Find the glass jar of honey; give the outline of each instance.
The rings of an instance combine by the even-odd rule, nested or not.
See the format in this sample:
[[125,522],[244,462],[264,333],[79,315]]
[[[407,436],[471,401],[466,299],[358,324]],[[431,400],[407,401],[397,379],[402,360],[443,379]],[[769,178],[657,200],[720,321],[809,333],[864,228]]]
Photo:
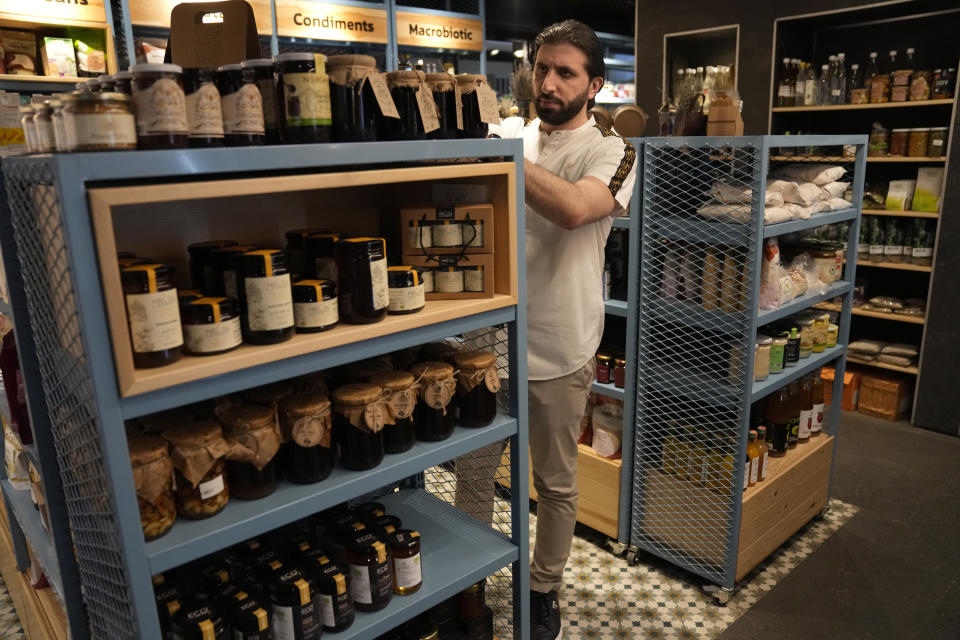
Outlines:
[[203,297],[191,299],[185,302],[181,296],[181,315],[185,341],[184,348],[187,353],[198,356],[217,355],[233,350],[242,344],[242,335],[239,316],[239,304],[235,299],[227,297]]
[[241,291],[242,324],[246,341],[255,344],[275,344],[290,339],[294,332],[294,318],[291,283],[283,252],[275,249],[251,251],[243,255],[241,263],[241,273],[243,284]]
[[446,362],[428,361],[414,364],[409,370],[420,386],[418,393],[418,400],[414,413],[414,421],[417,440],[432,442],[445,440],[453,433],[454,419],[453,409],[450,405],[454,396],[457,384],[454,378],[454,367]]
[[227,455],[226,470],[232,493],[235,498],[247,500],[261,499],[273,493],[277,488],[278,476],[274,459],[280,447],[280,440],[274,411],[269,407],[258,405],[245,405],[224,411],[218,418],[226,433],[228,441],[232,444],[231,452]]
[[378,322],[384,318],[389,304],[388,272],[385,243],[384,238],[358,237],[341,240],[337,243],[335,253],[338,275],[337,281],[340,316],[342,321],[351,324],[366,324]]
[[162,264],[143,264],[122,268],[121,275],[135,368],[153,368],[173,363],[180,359],[183,340],[177,292],[172,282],[173,268]]
[[399,595],[409,595],[417,592],[422,585],[421,548],[421,542],[419,532],[410,529],[400,531],[386,537],[386,543],[389,549],[394,579],[394,592]]
[[386,409],[394,424],[386,424],[382,430],[385,452],[394,454],[405,452],[412,447],[416,439],[413,415],[417,401],[416,382],[413,374],[406,371],[388,371],[374,374],[368,377],[369,382],[383,389],[384,398]]
[[485,427],[493,421],[497,411],[496,394],[501,388],[494,354],[484,351],[456,352],[452,357],[454,365],[459,371],[457,378],[457,405],[459,422],[464,426],[474,428]]
[[383,459],[384,451],[382,430],[385,423],[385,419],[381,388],[368,383],[354,383],[341,386],[332,392],[334,437],[339,446],[341,465],[350,470],[367,470],[378,466]]
[[339,311],[338,300],[334,283],[328,280],[300,280],[293,285],[293,300],[295,324],[297,333],[313,333],[327,331],[339,325]]

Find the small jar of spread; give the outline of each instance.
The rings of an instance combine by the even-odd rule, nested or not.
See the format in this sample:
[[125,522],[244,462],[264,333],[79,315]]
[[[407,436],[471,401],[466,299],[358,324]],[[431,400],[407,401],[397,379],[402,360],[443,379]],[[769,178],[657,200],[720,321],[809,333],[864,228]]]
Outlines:
[[223,147],[224,143],[224,124],[222,114],[220,93],[214,82],[214,73],[212,69],[198,68],[188,68],[183,70],[183,80],[186,104],[189,142],[191,148]]
[[333,468],[332,429],[331,402],[326,394],[317,392],[304,392],[290,396],[281,402],[279,411],[281,432],[284,440],[284,470],[286,479],[301,484],[309,484],[322,481],[329,476]]
[[755,348],[754,377],[754,381],[762,381],[768,378],[770,371],[770,365],[771,359],[770,355],[773,339],[767,336],[758,335]]
[[486,84],[486,76],[477,74],[461,74],[456,77],[457,89],[461,95],[463,128],[459,132],[459,138],[486,138],[488,134],[488,124],[482,120],[480,112],[478,92],[479,87]]
[[337,282],[338,274],[335,256],[335,247],[340,238],[338,234],[324,232],[311,234],[304,239],[304,268],[303,273],[305,278],[327,280],[335,284]]
[[114,91],[118,93],[122,93],[129,96],[132,96],[132,91],[131,84],[133,75],[131,71],[127,70],[128,71],[119,71],[113,75],[113,78],[115,87]]
[[423,72],[413,70],[402,70],[387,73],[387,81],[399,118],[384,117],[381,122],[384,135],[386,140],[421,140],[425,139],[424,127],[416,94],[422,88],[426,88]]
[[150,541],[160,537],[172,527],[177,514],[172,487],[173,470],[167,441],[154,435],[130,439],[129,444],[130,458],[141,521],[145,541]]
[[393,315],[405,315],[415,313],[422,310],[425,306],[424,287],[417,271],[409,266],[388,267],[388,279],[389,301],[388,312]]
[[258,599],[247,598],[233,605],[230,616],[233,633],[232,640],[274,640],[274,636],[267,607],[264,607]]
[[459,423],[464,426],[474,428],[484,427],[490,424],[496,415],[497,408],[496,395],[501,385],[497,370],[495,354],[484,351],[455,352],[452,357],[454,365],[459,371],[457,378],[457,402]]
[[270,588],[271,612],[275,638],[295,640],[319,640],[322,634],[322,624],[320,614],[316,605],[316,589],[312,579],[298,568],[290,568],[275,576]]
[[339,447],[340,462],[345,468],[359,471],[371,469],[379,465],[383,459],[384,451],[382,430],[384,426],[386,417],[382,398],[383,392],[381,388],[371,384],[361,383],[343,385],[332,392],[335,439]]
[[131,87],[137,115],[136,119],[139,149],[182,149],[188,146],[188,128],[186,112],[186,102],[181,78],[182,67],[172,64],[137,64],[130,67],[132,74]]
[[177,292],[172,283],[173,268],[158,263],[126,267],[121,270],[121,277],[125,298],[135,368],[153,368],[173,363],[180,359],[183,341]]
[[926,155],[929,157],[942,157],[946,155],[946,142],[948,135],[948,127],[935,127],[930,129],[928,150]]
[[437,220],[432,223],[433,228],[432,232],[433,246],[438,247],[462,247],[464,243],[463,224],[461,220]]
[[33,106],[29,105],[24,105],[19,108],[20,118],[20,127],[24,134],[27,153],[34,153],[37,149],[37,134],[34,119],[35,112]]
[[394,592],[399,595],[409,595],[417,592],[422,585],[421,548],[421,542],[419,532],[407,529],[388,536],[385,541],[389,549],[394,579]]
[[410,220],[408,228],[407,246],[412,250],[431,248],[433,247],[432,238],[432,232],[433,222],[425,220]]
[[175,493],[178,516],[189,519],[204,519],[219,513],[229,501],[229,486],[224,474],[224,457],[230,448],[223,438],[220,426],[215,421],[203,420],[165,429],[162,435],[171,445],[171,458],[174,469]]
[[394,424],[386,424],[382,431],[385,452],[393,454],[405,452],[412,447],[416,439],[413,415],[417,400],[417,385],[413,374],[406,371],[390,371],[373,374],[367,378],[370,383],[382,389],[386,409]]
[[242,335],[239,316],[239,304],[235,299],[226,297],[203,297],[183,303],[180,310],[185,340],[184,348],[187,353],[200,356],[217,355],[233,350],[242,344]]
[[[223,591],[232,581],[228,565],[219,558],[210,556],[203,564],[194,565],[191,577],[195,584],[195,594],[212,599],[219,599]],[[230,590],[229,594],[237,594],[235,590]]]
[[212,295],[230,297],[239,300],[238,275],[242,255],[257,248],[253,245],[242,244],[222,247],[213,250],[210,257],[213,264],[214,291]]
[[420,386],[418,393],[418,400],[414,413],[414,420],[417,439],[421,441],[433,442],[445,440],[451,435],[454,427],[454,414],[450,405],[455,393],[457,384],[454,378],[454,366],[443,362],[428,361],[414,364],[410,370]]
[[225,142],[227,146],[263,146],[265,138],[265,129],[262,98],[256,82],[256,75],[253,69],[244,69],[241,64],[227,64],[218,68],[216,75],[216,84],[221,96]]
[[117,150],[132,150],[137,148],[138,140],[137,126],[132,109],[133,105],[130,96],[119,93],[94,94],[83,92],[75,92],[60,97],[64,104],[62,111],[66,150],[73,152]]
[[211,601],[204,599],[196,599],[181,607],[173,617],[172,632],[175,640],[227,640],[227,628],[223,617]]
[[338,274],[337,280],[340,316],[342,321],[352,324],[367,324],[381,321],[386,314],[389,303],[389,295],[385,241],[383,238],[358,237],[345,239],[338,242],[335,251]]
[[218,292],[217,271],[213,256],[214,251],[225,247],[239,245],[235,240],[211,240],[192,244],[188,246],[190,278],[192,287],[207,295],[223,295]]
[[394,577],[386,546],[374,533],[360,533],[348,541],[346,547],[346,558],[349,568],[354,605],[357,611],[379,611],[388,605],[394,592]]
[[35,151],[39,153],[52,153],[56,151],[56,144],[54,128],[52,118],[52,110],[48,101],[34,105],[34,110],[35,114],[33,119],[37,137],[37,145]]
[[814,323],[812,319],[804,319],[799,322],[801,338],[799,353],[799,358],[805,358],[810,356],[813,350],[814,338]]
[[457,121],[456,80],[455,76],[445,73],[427,73],[425,79],[431,90],[439,115],[440,128],[427,134],[427,139],[457,139]]
[[326,331],[335,327],[339,322],[338,300],[334,283],[328,280],[301,280],[293,285],[293,301],[295,325],[297,333],[312,333]]
[[60,97],[50,100],[50,104],[52,111],[51,118],[53,126],[56,151],[61,152],[68,151],[67,145],[67,141],[62,112],[64,102]]
[[275,344],[290,339],[294,332],[294,320],[292,290],[283,252],[275,249],[249,251],[241,259],[241,275],[243,282],[241,290],[242,323],[246,340],[255,344]]
[[332,119],[331,138],[332,142],[348,142],[375,141],[377,137],[377,127],[380,111],[373,88],[368,80],[369,76],[377,74],[375,58],[365,55],[336,55],[328,57],[326,65],[329,76]]
[[464,290],[471,292],[484,292],[484,269],[483,265],[468,265],[463,267],[464,279]]
[[280,89],[281,131],[284,144],[320,143],[329,141],[332,121],[329,82],[325,69],[325,57],[319,54],[307,53],[284,53],[276,56],[277,72],[277,82]]
[[[329,230],[325,228],[302,228],[288,231],[285,233],[286,245],[285,249],[288,269],[292,274],[307,278],[309,273],[305,264],[306,254],[306,239],[314,234],[323,233],[329,233]],[[331,250],[331,260],[333,258]]]
[[891,134],[889,148],[889,155],[894,156],[906,156],[908,151],[908,144],[910,129],[908,128],[895,128],[891,130]]
[[345,630],[353,624],[355,618],[355,614],[351,591],[347,572],[343,571],[338,564],[321,555],[313,558],[307,565],[307,570],[313,578],[316,586],[318,596],[317,600],[324,631],[331,633],[337,633]]
[[614,384],[616,388],[623,389],[625,386],[626,360],[622,358],[614,358]]
[[447,266],[434,269],[434,288],[437,293],[462,293],[465,287],[464,280],[464,272],[462,267]]
[[275,457],[280,447],[280,439],[274,411],[269,407],[257,405],[247,405],[223,411],[217,418],[225,431],[227,440],[231,446],[225,466],[228,479],[233,497],[246,500],[256,500],[270,495],[276,490],[278,478],[275,461]]
[[108,74],[104,74],[97,77],[97,83],[98,83],[100,92],[111,92],[115,91],[116,84],[112,75]]
[[280,144],[280,108],[275,73],[275,65],[273,59],[250,59],[243,62],[241,67],[245,70],[250,69],[254,75],[254,81],[260,92],[262,100],[262,108],[265,130],[265,144],[270,145]]

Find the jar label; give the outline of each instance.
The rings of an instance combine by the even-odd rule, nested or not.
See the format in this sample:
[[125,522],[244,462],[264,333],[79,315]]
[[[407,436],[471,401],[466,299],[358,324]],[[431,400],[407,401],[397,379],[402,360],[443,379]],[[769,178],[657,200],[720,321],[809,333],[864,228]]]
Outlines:
[[248,322],[251,331],[268,331],[288,328],[294,325],[294,316],[289,273],[278,276],[258,277],[248,277],[244,279],[246,302],[246,310]]
[[241,328],[239,318],[233,318],[222,322],[210,324],[184,324],[185,347],[190,353],[213,353],[230,349],[239,345],[242,341]]
[[224,133],[224,125],[221,108],[221,103],[219,93],[213,83],[204,83],[195,92],[186,96],[186,104],[189,135],[193,137],[222,137]]
[[442,381],[428,383],[423,392],[423,397],[428,406],[437,410],[445,409],[449,404],[452,398],[454,390],[453,385],[447,384]]
[[914,248],[912,254],[914,258],[920,257],[921,258],[927,258],[932,257],[933,248],[928,247],[923,248]]
[[491,86],[484,82],[477,87],[476,92],[478,102],[480,118],[482,122],[499,126],[501,123],[497,98],[495,93]]
[[137,115],[136,120],[138,135],[143,136],[154,134],[181,134],[186,135],[188,131],[185,96],[182,88],[178,82],[169,78],[160,78],[145,90],[134,92],[134,99]]
[[333,596],[329,595],[321,594],[318,597],[320,605],[320,612],[322,623],[324,627],[333,628],[337,626],[334,613],[333,600]]
[[395,419],[407,419],[412,416],[416,403],[416,394],[413,388],[396,391],[391,394],[387,402],[388,402],[392,414]]
[[408,239],[407,243],[409,248],[415,249],[432,247],[432,231],[431,226],[422,225],[413,226],[408,228]]
[[821,433],[823,422],[824,403],[814,404],[811,426],[811,433]]
[[420,558],[420,554],[418,553],[410,558],[394,558],[395,583],[398,588],[408,588],[418,586],[422,581],[422,574]]
[[463,222],[463,229],[464,243],[470,247],[484,247],[484,240],[483,236],[484,232],[484,225],[482,221]]
[[378,310],[388,308],[390,301],[387,272],[388,274],[387,261],[384,257],[370,262],[370,272],[372,288],[372,297],[373,309]]
[[137,139],[137,130],[134,115],[127,113],[105,113],[103,114],[64,114],[64,121],[66,137],[66,146],[68,150],[92,146],[114,147],[136,145]]
[[487,388],[491,393],[498,393],[501,387],[501,383],[497,372],[494,368],[490,368],[485,371],[484,377],[484,381]]
[[370,74],[367,78],[383,115],[387,117],[399,119],[400,117],[391,93],[387,84],[385,74]]
[[126,303],[133,349],[135,353],[146,353],[176,348],[183,344],[183,336],[180,322],[179,303],[176,289],[171,288],[163,292],[126,295]]
[[425,133],[429,133],[440,128],[438,110],[431,91],[427,89],[425,85],[421,85],[421,88],[417,90],[415,94],[421,119]]
[[439,270],[434,272],[435,291],[442,293],[456,293],[463,292],[464,288],[464,277],[463,272],[458,270],[450,271]]
[[425,305],[424,287],[422,283],[413,287],[397,288],[393,288],[389,289],[389,311],[408,311],[420,309]]
[[887,256],[898,255],[902,255],[903,251],[903,246],[894,246],[888,245],[884,247],[883,254]]
[[298,303],[293,304],[294,310],[295,326],[301,328],[309,328],[326,327],[334,325],[339,321],[338,306],[338,301],[336,297],[332,299],[318,302]]
[[369,604],[380,603],[391,596],[393,589],[394,580],[392,570],[389,562],[385,561],[368,566],[350,564],[351,586],[354,603]]
[[750,474],[749,481],[754,484],[758,481],[759,477],[759,456],[751,459],[750,462]]
[[457,222],[448,223],[439,223],[434,225],[432,229],[432,237],[434,246],[441,247],[452,247],[461,246],[464,240],[462,231],[463,227],[461,223]]
[[321,126],[330,126],[332,122],[328,78],[324,75],[319,75],[315,73],[284,73],[282,77],[284,98],[286,105],[286,125],[292,127]]
[[421,272],[421,277],[423,282],[424,288],[424,293],[430,293],[434,292],[434,273],[432,269],[423,269]]
[[482,269],[467,269],[464,274],[464,287],[466,291],[481,292],[484,290],[484,273]]
[[884,255],[884,245],[870,245],[870,249],[869,251],[870,255]]
[[367,405],[364,410],[364,419],[368,428],[375,433],[380,431],[383,429],[385,422],[385,418],[382,404],[379,402],[375,402]]
[[812,422],[813,418],[813,409],[809,410],[802,410],[800,414],[798,429],[798,438],[805,439],[809,437],[811,433]]
[[209,481],[199,483],[198,489],[201,499],[205,500],[218,495],[224,491],[225,485],[224,480],[222,475],[218,475]]
[[264,134],[265,129],[262,97],[256,84],[245,84],[236,92],[223,96],[221,101],[224,133],[229,134]]
[[293,425],[292,430],[292,436],[295,443],[299,446],[305,448],[310,448],[318,445],[329,448],[331,440],[331,429],[330,416],[329,411],[323,416],[310,416],[298,419]]

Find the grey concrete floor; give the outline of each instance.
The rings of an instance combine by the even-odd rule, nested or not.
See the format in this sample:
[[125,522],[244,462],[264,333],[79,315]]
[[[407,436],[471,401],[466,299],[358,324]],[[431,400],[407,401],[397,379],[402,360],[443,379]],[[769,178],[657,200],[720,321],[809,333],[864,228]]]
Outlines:
[[844,411],[838,439],[833,496],[861,508],[851,520],[772,589],[719,637],[723,640],[762,638],[766,640],[863,639],[887,639],[960,640],[960,438]]

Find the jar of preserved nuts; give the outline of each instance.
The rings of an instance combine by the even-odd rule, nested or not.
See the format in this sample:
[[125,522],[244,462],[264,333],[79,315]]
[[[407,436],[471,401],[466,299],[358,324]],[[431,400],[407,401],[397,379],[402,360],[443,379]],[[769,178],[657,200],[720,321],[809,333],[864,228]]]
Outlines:
[[173,617],[173,637],[177,640],[226,640],[228,636],[225,620],[216,607],[210,600],[202,599],[195,599],[181,607]]
[[345,468],[353,470],[367,470],[378,466],[383,459],[384,451],[382,430],[387,417],[382,397],[383,393],[381,388],[371,384],[361,383],[343,385],[332,392],[334,419],[334,435],[340,451],[340,462]]
[[457,119],[456,80],[455,76],[445,73],[428,73],[425,79],[431,90],[439,115],[440,128],[427,134],[427,139],[457,139]]
[[173,363],[180,359],[183,341],[177,292],[172,283],[173,268],[158,263],[126,267],[121,270],[121,277],[125,298],[135,368],[153,368]]
[[188,519],[204,519],[219,513],[229,501],[229,488],[224,472],[224,457],[230,448],[223,438],[220,426],[214,421],[202,420],[163,430],[163,438],[170,443],[176,489],[175,494],[179,516]]
[[137,148],[138,136],[132,101],[129,96],[119,93],[94,94],[83,92],[75,92],[60,97],[64,104],[62,111],[66,150],[72,152],[118,150],[132,150]]
[[293,300],[295,324],[297,333],[312,333],[326,331],[334,328],[339,322],[339,313],[338,300],[334,283],[328,280],[301,280],[293,285]]
[[463,126],[459,133],[459,138],[487,138],[489,126],[481,117],[478,88],[485,87],[489,89],[485,75],[462,74],[456,76],[457,86],[462,105],[462,122]]
[[284,53],[276,57],[281,114],[281,131],[284,144],[322,143],[329,140],[332,121],[331,113],[329,81],[325,69],[325,57],[319,54],[305,53]]
[[142,527],[145,540],[149,541],[160,537],[171,528],[176,518],[176,508],[172,488],[172,465],[169,455],[167,440],[157,437],[141,437],[132,439],[129,443],[130,456]]
[[335,251],[338,274],[337,280],[340,316],[342,321],[352,324],[365,324],[378,322],[384,318],[389,304],[388,272],[384,238],[360,237],[344,239],[338,242]]
[[36,152],[43,153],[52,153],[56,151],[56,145],[55,136],[52,118],[52,110],[48,101],[45,101],[34,105],[34,125],[37,136],[37,143]]
[[188,68],[183,71],[183,80],[186,103],[189,143],[192,148],[222,147],[224,143],[224,124],[222,114],[220,93],[214,82],[214,73],[212,69]]
[[227,64],[218,68],[216,75],[216,83],[221,96],[221,104],[226,146],[263,146],[265,138],[265,128],[262,97],[256,82],[256,72],[249,68],[245,69],[239,64]]
[[394,592],[399,595],[409,595],[417,592],[422,585],[421,548],[420,534],[416,531],[407,529],[390,535],[386,539],[386,543],[389,548],[394,578]]
[[239,304],[235,299],[226,297],[202,297],[192,299],[184,303],[182,295],[180,312],[183,325],[185,343],[184,348],[187,353],[200,356],[221,354],[233,350],[242,344],[242,335],[239,317]]
[[307,392],[293,395],[282,401],[280,407],[280,427],[286,441],[284,445],[285,477],[290,481],[302,484],[316,483],[328,477],[333,467],[331,402],[325,393]]
[[312,234],[304,238],[304,268],[303,273],[305,278],[323,280],[328,280],[336,285],[338,274],[335,256],[335,247],[340,238],[338,234],[326,232]]
[[245,339],[253,344],[275,344],[290,339],[294,332],[294,320],[291,284],[283,252],[275,249],[249,251],[241,259],[241,275],[243,282],[241,289],[241,299],[242,321]]
[[378,611],[384,608],[391,600],[394,590],[394,577],[386,546],[374,533],[362,533],[347,541],[346,558],[349,567],[354,605],[357,611]]
[[259,599],[247,598],[233,604],[230,617],[233,634],[232,640],[275,640],[268,611],[261,603]]
[[274,145],[281,143],[280,130],[280,108],[275,73],[275,65],[272,59],[250,59],[243,62],[241,67],[245,70],[250,69],[254,74],[255,82],[260,92],[262,100],[262,107],[265,129],[265,144]]
[[332,119],[331,140],[335,142],[375,141],[377,137],[377,127],[380,111],[369,77],[377,73],[375,57],[363,55],[337,55],[328,57],[327,66],[330,82],[330,92]]
[[616,388],[624,389],[625,385],[626,360],[622,358],[614,358],[614,383]]
[[[329,233],[329,230],[325,228],[303,228],[286,231],[285,235],[286,243],[285,251],[287,259],[288,270],[293,274],[304,278],[309,277],[309,273],[306,263],[306,239],[314,234]],[[332,248],[330,258],[333,259]]]
[[425,140],[424,126],[416,93],[422,88],[426,89],[425,78],[422,72],[414,70],[402,70],[387,73],[387,81],[390,91],[400,117],[396,118],[384,117],[381,122],[383,135],[388,140]]
[[182,67],[172,64],[139,64],[129,67],[133,75],[131,85],[137,116],[138,148],[143,149],[167,149],[186,148],[188,144],[188,129],[185,96],[182,83]]
[[269,407],[257,405],[246,405],[223,412],[218,418],[225,431],[227,440],[231,447],[225,466],[233,497],[246,500],[256,500],[270,495],[276,490],[278,477],[275,461],[275,457],[280,447],[280,439],[274,412]]
[[207,295],[224,295],[217,292],[218,286],[217,270],[213,255],[216,250],[230,246],[238,246],[237,242],[233,240],[214,240],[190,244],[187,248],[189,256],[189,263],[191,286]]
[[452,407],[449,406],[454,396],[457,386],[454,376],[454,366],[443,362],[427,361],[413,365],[410,371],[419,383],[418,400],[414,413],[414,420],[417,440],[432,442],[446,440],[451,434],[454,427],[454,417]]
[[382,389],[387,412],[392,420],[392,424],[387,423],[382,431],[385,451],[392,454],[405,452],[412,447],[415,441],[415,431],[413,415],[417,400],[417,387],[414,375],[406,371],[390,371],[372,374],[368,377],[368,381]]
[[415,269],[409,266],[388,267],[388,282],[389,300],[388,313],[395,315],[403,315],[415,313],[422,310],[425,305],[424,285]]
[[297,640],[319,640],[322,634],[322,624],[320,614],[316,605],[316,590],[313,580],[298,568],[290,568],[277,575],[271,585],[270,592],[272,619],[275,638]]
[[459,371],[457,378],[457,402],[459,423],[464,426],[474,428],[485,427],[493,421],[497,410],[496,396],[501,384],[498,375],[495,355],[485,351],[473,351],[469,352],[458,352],[452,356],[453,364]]
[[214,249],[211,254],[210,259],[213,264],[214,291],[212,295],[230,297],[239,300],[238,279],[239,265],[242,255],[257,248],[253,245],[233,245]]
[[335,562],[330,561],[326,556],[316,556],[307,565],[307,570],[313,578],[316,585],[318,596],[318,603],[324,631],[334,633],[345,630],[353,624],[355,618],[355,614],[351,591],[347,573]]

